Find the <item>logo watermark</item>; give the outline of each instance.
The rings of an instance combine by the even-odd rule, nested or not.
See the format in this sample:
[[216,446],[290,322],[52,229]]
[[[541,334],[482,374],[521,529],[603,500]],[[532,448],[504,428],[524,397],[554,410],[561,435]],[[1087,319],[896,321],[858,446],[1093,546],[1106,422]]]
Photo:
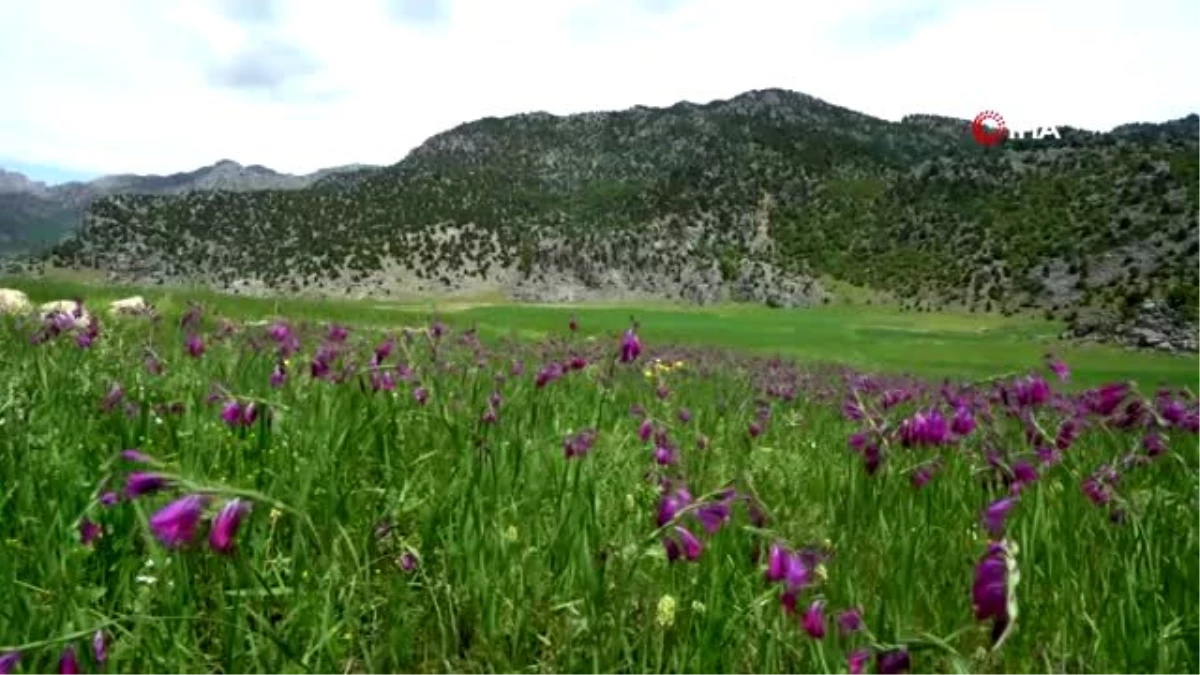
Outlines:
[[1010,129],[1001,115],[997,111],[987,110],[978,114],[971,123],[971,131],[975,141],[986,148],[998,145],[1009,139],[1026,139],[1041,140],[1050,137],[1060,141],[1062,137],[1057,125],[1046,125],[1028,128]]

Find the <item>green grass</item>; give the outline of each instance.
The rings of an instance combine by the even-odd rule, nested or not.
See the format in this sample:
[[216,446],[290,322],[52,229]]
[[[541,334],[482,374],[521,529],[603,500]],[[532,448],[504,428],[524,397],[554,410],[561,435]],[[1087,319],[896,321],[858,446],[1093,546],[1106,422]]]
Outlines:
[[751,304],[698,308],[661,303],[560,306],[508,304],[489,297],[401,303],[290,298],[273,299],[226,295],[200,289],[115,287],[64,280],[8,279],[0,279],[0,286],[25,290],[37,302],[82,296],[99,304],[139,292],[166,311],[177,310],[196,300],[229,318],[258,319],[276,315],[390,328],[425,325],[430,312],[438,312],[448,324],[461,327],[478,326],[481,333],[492,336],[514,334],[531,339],[560,331],[573,313],[580,318],[584,332],[605,334],[624,329],[632,315],[645,326],[646,337],[652,341],[715,346],[756,353],[777,354],[805,361],[839,363],[873,371],[908,372],[922,376],[979,379],[1027,369],[1052,350],[1072,366],[1075,386],[1092,386],[1111,381],[1133,380],[1145,387],[1164,385],[1197,388],[1200,362],[1196,355],[1184,356],[1130,350],[1106,345],[1081,345],[1057,342],[1063,324],[1045,320],[970,313],[909,313],[886,307],[857,305],[781,311]]
[[[297,319],[322,317],[373,327],[428,323],[420,309],[290,300],[279,303],[184,293],[155,298],[168,310],[161,322],[111,318],[91,349],[79,349],[67,335],[37,346],[28,341],[32,327],[4,318],[0,332],[0,650],[21,649],[21,672],[51,672],[64,644],[78,644],[85,670],[121,672],[844,672],[849,651],[907,645],[915,672],[1190,672],[1196,663],[1200,584],[1196,436],[1174,428],[1166,433],[1169,452],[1143,466],[1124,467],[1113,507],[1125,514],[1120,525],[1086,499],[1079,485],[1100,466],[1140,452],[1141,435],[1094,418],[1079,440],[1022,492],[1003,536],[1019,546],[1018,622],[1000,648],[990,650],[989,629],[971,615],[972,569],[986,548],[979,511],[1003,491],[984,485],[985,447],[1009,464],[1036,459],[1020,424],[997,409],[995,420],[948,449],[886,447],[883,468],[871,478],[846,443],[858,426],[841,417],[842,380],[821,372],[794,400],[773,399],[763,434],[748,434],[766,372],[761,364],[696,353],[657,381],[612,359],[615,342],[565,332],[566,309],[501,306],[444,312],[453,325],[548,335],[555,343],[462,345],[455,330],[435,350],[425,333],[399,345],[387,364],[408,363],[416,378],[392,391],[371,391],[365,369],[379,331],[354,328],[347,349],[354,376],[342,383],[311,380],[306,366],[323,340],[323,330],[305,333],[284,387],[270,387],[274,345],[256,328],[222,339],[211,317],[199,330],[209,346],[200,359],[187,355],[179,319],[185,298],[203,297],[225,313],[253,317],[279,311]],[[717,312],[658,309],[637,312],[650,350],[672,338],[821,357],[843,342],[877,363],[970,373],[990,367],[1039,367],[1041,345],[1027,343],[1039,326],[991,318],[721,309]],[[775,541],[820,547],[827,556],[799,603],[825,600],[830,613],[860,605],[868,630],[814,641],[786,614],[752,553]],[[165,549],[152,538],[147,519],[174,496],[193,491],[254,502],[233,556],[216,555],[201,542],[182,550]],[[698,501],[731,484],[769,515],[757,526],[740,500],[723,528],[710,535],[686,512],[677,519],[705,543],[697,561],[668,563],[654,518],[659,497],[647,473],[685,482]],[[153,454],[178,488],[104,509],[96,495],[120,487],[134,466],[117,457],[127,447]],[[677,447],[678,464],[657,467],[629,409],[641,404]],[[546,359],[586,353],[592,365],[538,389],[532,376]],[[268,409],[250,427],[231,428],[221,421],[222,406],[232,398]],[[575,309],[592,332],[625,325],[626,308]],[[595,447],[582,458],[564,459],[563,439],[587,427],[598,431]],[[84,643],[99,628],[109,637],[109,663],[94,664]],[[912,468],[940,457],[937,476],[920,491],[909,484]],[[87,547],[77,541],[81,517],[101,523],[104,535]],[[26,285],[38,300],[72,296],[71,287]],[[893,427],[917,409],[914,401],[880,413]],[[493,390],[502,396],[497,424],[480,421]],[[1033,417],[1053,434],[1061,414],[1042,406]],[[99,404],[115,382],[125,395],[110,411]],[[142,366],[150,347],[166,368],[157,376]],[[424,406],[409,393],[418,384],[430,392]],[[513,358],[527,362],[525,375],[510,375]],[[398,564],[407,553],[418,562],[411,571]],[[98,301],[115,290],[85,289]]]

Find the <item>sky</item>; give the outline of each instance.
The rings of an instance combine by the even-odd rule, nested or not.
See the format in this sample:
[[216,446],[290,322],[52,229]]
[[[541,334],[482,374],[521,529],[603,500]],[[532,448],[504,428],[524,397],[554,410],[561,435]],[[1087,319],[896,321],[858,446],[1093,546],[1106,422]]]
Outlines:
[[784,87],[892,121],[915,112],[970,118],[988,108],[1002,113],[1010,129],[1061,124],[1102,131],[1132,121],[1164,121],[1200,111],[1193,50],[1200,40],[1200,5],[1193,0],[374,0],[28,0],[6,3],[0,30],[0,166],[52,183],[115,173],[169,173],[194,169],[226,158],[297,174],[350,163],[393,164],[432,135],[480,117],[543,111],[557,114],[726,99],[751,89]]

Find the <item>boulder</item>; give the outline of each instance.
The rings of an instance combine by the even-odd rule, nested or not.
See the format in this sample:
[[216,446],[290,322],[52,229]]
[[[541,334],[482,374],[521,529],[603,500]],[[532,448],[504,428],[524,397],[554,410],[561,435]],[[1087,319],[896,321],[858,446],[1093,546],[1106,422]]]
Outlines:
[[133,315],[144,314],[148,312],[150,308],[142,296],[132,296],[127,298],[116,300],[110,303],[109,308],[109,313],[113,315]]
[[0,314],[23,314],[32,311],[32,306],[27,295],[23,292],[18,290],[5,288],[0,290]]
[[39,312],[43,319],[45,319],[57,314],[65,315],[73,318],[76,325],[90,325],[92,318],[88,311],[80,305],[77,301],[71,300],[57,300],[42,304],[39,308]]

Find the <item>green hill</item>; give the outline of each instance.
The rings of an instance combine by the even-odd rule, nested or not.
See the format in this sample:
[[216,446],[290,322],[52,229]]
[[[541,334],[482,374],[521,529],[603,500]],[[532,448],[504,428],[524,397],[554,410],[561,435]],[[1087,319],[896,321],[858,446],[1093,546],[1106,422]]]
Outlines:
[[1067,309],[1194,292],[1197,281],[1198,137],[1196,116],[1161,124],[1133,124],[1103,134],[1064,129],[1061,139],[1011,141],[996,149],[972,143],[966,121],[918,115],[894,124],[789,91],[752,91],[726,101],[557,117],[543,113],[477,120],[435,136],[394,166],[351,180],[329,180],[301,190],[112,196],[92,203],[83,232],[55,249],[52,258],[61,265],[99,268],[136,282],[197,281],[221,288],[377,295],[405,292],[497,288],[517,298],[547,300],[649,296],[705,302],[729,299],[795,306],[821,302],[827,295],[821,277],[889,293],[911,307],[966,307],[982,310]]

